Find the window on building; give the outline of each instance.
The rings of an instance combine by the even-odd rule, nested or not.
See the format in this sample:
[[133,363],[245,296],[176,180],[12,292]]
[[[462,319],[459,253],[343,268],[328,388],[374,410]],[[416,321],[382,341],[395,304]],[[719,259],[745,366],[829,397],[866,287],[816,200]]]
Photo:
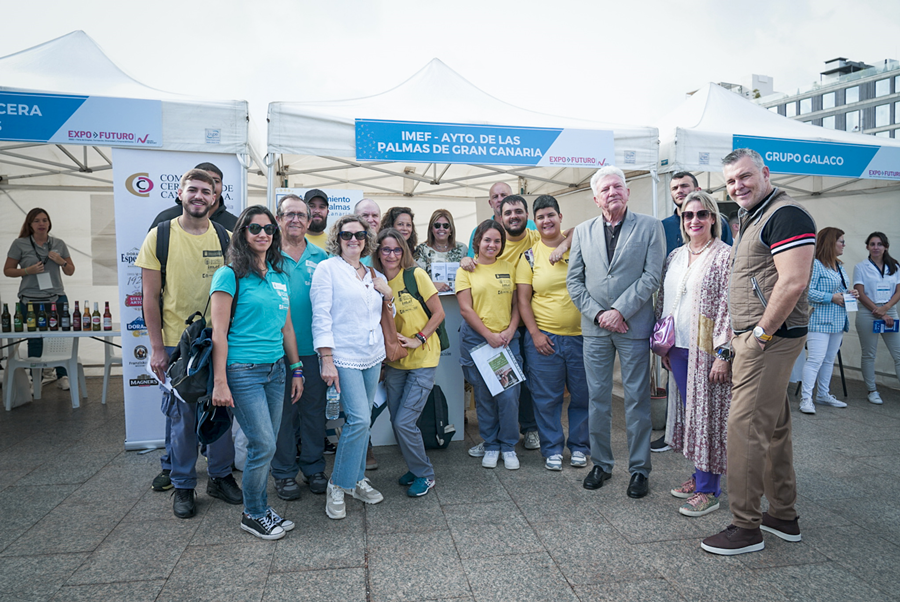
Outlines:
[[890,124],[890,104],[883,104],[875,107],[875,127],[879,127],[886,126]]
[[822,121],[822,127],[829,129],[835,129],[835,116],[831,115],[823,118]]
[[786,111],[785,115],[788,117],[793,117],[797,115],[797,102],[790,102],[785,105],[785,109]]
[[879,97],[886,96],[890,94],[890,79],[883,79],[875,82],[875,98]]
[[825,109],[835,108],[835,92],[823,94],[822,99],[822,108]]
[[778,106],[773,106],[768,108],[768,110],[772,112],[777,114],[779,113]]
[[894,105],[894,123],[900,123],[900,102],[895,102]]
[[855,103],[859,101],[859,86],[856,86],[845,89],[845,104]]
[[890,133],[892,133],[888,130],[885,131],[875,132],[875,136],[880,137],[890,138]]
[[812,98],[805,98],[800,100],[799,104],[800,106],[800,114],[807,114],[812,112]]
[[860,111],[852,111],[845,114],[845,130],[849,132],[856,132],[860,131]]

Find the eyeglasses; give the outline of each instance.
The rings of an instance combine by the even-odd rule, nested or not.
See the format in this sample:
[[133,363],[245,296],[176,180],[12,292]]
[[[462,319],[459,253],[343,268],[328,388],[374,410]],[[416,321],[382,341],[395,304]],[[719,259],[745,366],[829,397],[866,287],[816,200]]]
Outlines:
[[436,229],[445,229],[449,230],[451,226],[450,225],[449,223],[434,223],[433,226]]
[[280,215],[288,221],[292,221],[296,219],[301,221],[310,219],[308,213],[287,212]]
[[710,210],[701,210],[696,212],[686,211],[682,211],[682,217],[684,221],[689,221],[693,220],[695,216],[699,219],[702,220],[709,218],[710,214]]
[[385,256],[389,256],[392,254],[400,256],[402,255],[402,248],[398,247],[393,248],[385,247],[381,247],[380,253]]
[[365,240],[367,237],[367,231],[348,232],[350,231],[343,231],[338,234],[341,240],[345,241],[349,241],[353,238],[356,238],[356,240],[361,241]]
[[255,223],[251,223],[243,227],[247,230],[253,235],[258,235],[261,231],[265,231],[266,235],[271,236],[275,233],[278,229],[277,225],[271,224],[262,225]]
[[838,240],[837,239],[837,243],[842,245],[846,245],[845,241],[842,239]]

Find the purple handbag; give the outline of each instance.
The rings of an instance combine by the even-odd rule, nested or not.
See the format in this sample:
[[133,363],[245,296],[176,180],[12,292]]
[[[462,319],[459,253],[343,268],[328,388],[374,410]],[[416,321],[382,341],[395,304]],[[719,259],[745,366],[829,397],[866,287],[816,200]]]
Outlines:
[[674,346],[675,340],[675,330],[674,319],[671,314],[656,321],[650,340],[650,350],[661,357],[667,356],[670,350]]

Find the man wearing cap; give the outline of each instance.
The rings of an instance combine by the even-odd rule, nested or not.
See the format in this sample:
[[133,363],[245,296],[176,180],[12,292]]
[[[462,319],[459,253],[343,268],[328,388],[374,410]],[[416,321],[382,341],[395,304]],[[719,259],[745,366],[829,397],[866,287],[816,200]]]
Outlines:
[[309,208],[310,216],[306,240],[312,243],[322,249],[326,249],[328,236],[327,229],[327,220],[329,212],[329,201],[326,193],[319,189],[311,189],[304,195],[304,201]]

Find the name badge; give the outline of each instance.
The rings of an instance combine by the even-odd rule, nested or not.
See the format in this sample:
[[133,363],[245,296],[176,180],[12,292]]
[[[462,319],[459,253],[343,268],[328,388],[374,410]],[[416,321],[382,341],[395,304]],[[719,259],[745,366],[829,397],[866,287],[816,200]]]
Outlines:
[[38,285],[41,290],[49,290],[53,288],[52,278],[48,272],[43,272],[36,274],[37,278]]
[[880,305],[888,302],[892,295],[894,288],[887,284],[877,284],[876,287],[874,302]]

